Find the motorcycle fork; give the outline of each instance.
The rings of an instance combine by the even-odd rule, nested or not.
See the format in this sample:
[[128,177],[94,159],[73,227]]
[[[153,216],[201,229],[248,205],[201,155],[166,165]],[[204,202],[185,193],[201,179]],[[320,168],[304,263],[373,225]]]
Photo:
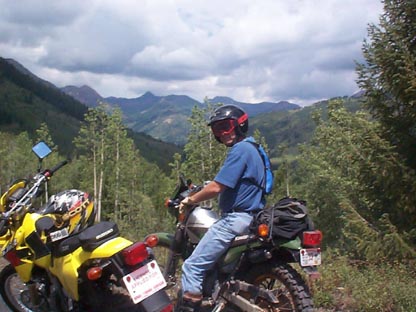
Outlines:
[[176,284],[176,272],[180,256],[180,255],[171,250],[170,250],[168,254],[168,257],[166,265],[166,269],[163,273],[165,280],[170,284]]
[[168,258],[166,264],[166,269],[164,273],[165,279],[174,283],[176,282],[176,272],[180,257],[181,257],[182,253],[184,237],[184,233],[185,229],[184,225],[180,223],[177,227],[174,237],[169,248]]

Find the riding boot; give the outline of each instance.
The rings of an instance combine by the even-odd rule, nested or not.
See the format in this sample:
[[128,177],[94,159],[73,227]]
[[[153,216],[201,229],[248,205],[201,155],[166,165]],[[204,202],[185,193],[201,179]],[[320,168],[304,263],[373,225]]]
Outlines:
[[201,301],[195,302],[187,300],[179,300],[177,304],[174,309],[174,312],[196,312],[200,311]]
[[199,296],[194,296],[186,294],[184,296],[180,295],[176,305],[175,304],[174,312],[196,312],[200,311],[200,307],[202,302],[202,295],[199,299]]

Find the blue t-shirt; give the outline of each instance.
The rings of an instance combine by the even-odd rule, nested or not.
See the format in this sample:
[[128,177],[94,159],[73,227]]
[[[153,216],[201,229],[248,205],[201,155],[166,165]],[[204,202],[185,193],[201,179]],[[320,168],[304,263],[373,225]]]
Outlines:
[[[219,201],[219,207],[223,212],[240,211],[251,211],[263,208],[265,203],[262,189],[255,185],[262,185],[265,178],[265,173],[263,161],[256,148],[252,143],[241,141],[231,147],[229,151],[222,167],[214,179],[217,182],[228,187],[220,194]],[[251,137],[245,140],[255,141]]]

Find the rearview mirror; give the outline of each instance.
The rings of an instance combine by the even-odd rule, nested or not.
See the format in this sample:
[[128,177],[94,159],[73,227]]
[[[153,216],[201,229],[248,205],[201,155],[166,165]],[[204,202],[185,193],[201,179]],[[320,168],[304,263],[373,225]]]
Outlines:
[[32,147],[32,150],[37,156],[40,160],[43,159],[49,155],[52,151],[49,147],[45,142],[41,141]]

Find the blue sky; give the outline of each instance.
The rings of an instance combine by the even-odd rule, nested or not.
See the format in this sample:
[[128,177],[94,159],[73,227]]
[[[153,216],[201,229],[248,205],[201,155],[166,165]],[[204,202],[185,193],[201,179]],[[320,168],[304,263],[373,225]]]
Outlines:
[[88,85],[104,97],[111,96],[131,98],[137,97],[148,91],[160,96],[173,94],[189,96],[199,101],[216,96],[228,96],[238,101],[252,103],[287,100],[302,105],[308,105],[320,100],[338,96],[351,95],[358,91],[354,61],[363,62],[361,49],[369,23],[377,24],[383,8],[380,0],[209,0],[70,0],[0,0],[0,56],[15,59],[35,74],[59,87]]

